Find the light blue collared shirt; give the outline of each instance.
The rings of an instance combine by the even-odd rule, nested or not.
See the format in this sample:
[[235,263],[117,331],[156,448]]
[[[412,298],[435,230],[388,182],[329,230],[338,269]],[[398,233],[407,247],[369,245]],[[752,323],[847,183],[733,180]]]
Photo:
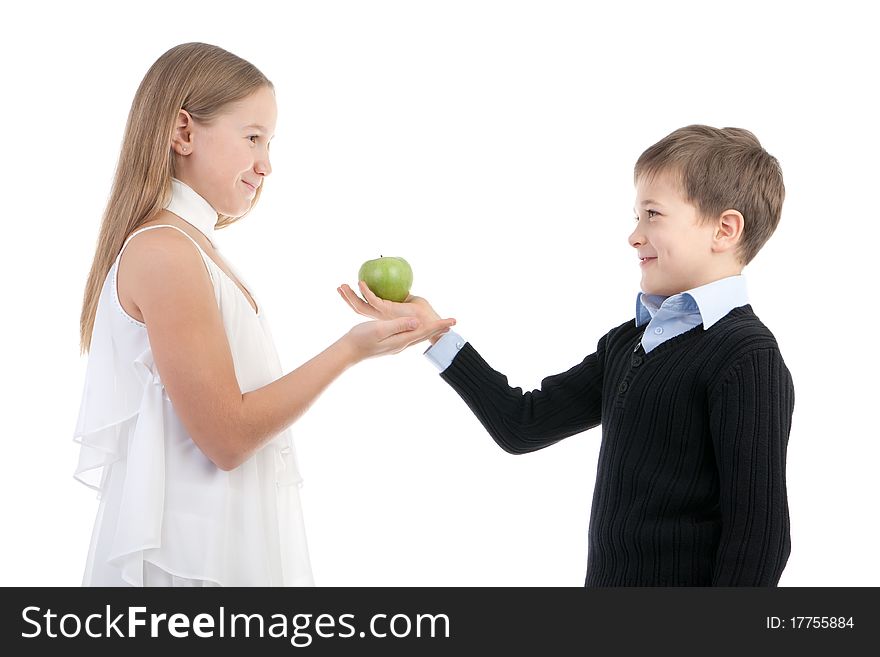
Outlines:
[[[705,331],[735,308],[749,304],[745,277],[741,274],[731,276],[667,297],[637,292],[635,326],[647,325],[642,338],[642,345],[646,354],[665,341],[681,334],[702,323]],[[465,340],[456,332],[450,330],[423,353],[442,372],[452,361],[459,350],[463,347]]]
[[648,323],[642,338],[642,346],[647,353],[666,340],[681,334],[702,323],[705,331],[735,308],[749,304],[745,278],[743,274],[731,276],[667,297],[638,292],[636,303],[636,327]]

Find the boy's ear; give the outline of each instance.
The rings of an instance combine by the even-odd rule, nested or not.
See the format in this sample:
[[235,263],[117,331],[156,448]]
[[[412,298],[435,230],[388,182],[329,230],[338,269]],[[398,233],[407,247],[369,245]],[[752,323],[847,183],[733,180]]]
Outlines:
[[734,248],[741,238],[744,228],[744,217],[739,211],[732,209],[728,209],[721,213],[717,223],[713,242],[719,252]]

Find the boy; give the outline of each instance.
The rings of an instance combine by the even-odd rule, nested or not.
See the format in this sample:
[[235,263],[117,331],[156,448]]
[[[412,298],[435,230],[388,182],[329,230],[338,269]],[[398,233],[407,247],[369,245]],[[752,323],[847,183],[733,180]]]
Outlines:
[[[637,295],[636,316],[600,337],[596,351],[568,371],[544,379],[539,390],[527,392],[514,388],[453,330],[443,335],[425,352],[503,450],[516,454],[534,451],[602,423],[602,439],[590,520],[586,586],[776,586],[791,551],[785,475],[786,451],[794,405],[793,382],[774,337],[751,309],[741,272],[777,228],[784,196],[783,178],[777,162],[747,130],[693,125],[675,131],[642,153],[635,166],[636,225],[628,240],[640,259],[642,292]],[[379,300],[360,282],[368,306],[345,285],[339,290],[356,311],[376,318],[413,314],[426,318],[438,317],[424,299],[412,296],[403,305]]]

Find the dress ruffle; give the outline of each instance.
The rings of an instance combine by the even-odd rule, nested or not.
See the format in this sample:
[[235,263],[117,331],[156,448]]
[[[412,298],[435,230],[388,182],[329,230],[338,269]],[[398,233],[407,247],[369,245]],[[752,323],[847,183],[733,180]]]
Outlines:
[[[89,357],[78,419],[73,440],[81,444],[80,457],[73,476],[85,485],[97,491],[99,499],[106,483],[109,466],[124,456],[125,450],[121,442],[130,422],[136,422],[144,408],[157,408],[156,397],[166,395],[161,380],[155,371],[151,349],[147,348],[130,364],[131,370],[120,372],[116,354],[120,348],[113,335],[107,306],[100,303],[95,320]],[[144,449],[143,445],[136,445],[136,449]],[[161,459],[162,453],[152,455]],[[143,436],[146,426],[139,432]]]
[[[114,463],[124,460],[125,471],[115,535],[108,554],[109,562],[121,567],[123,579],[133,586],[143,586],[143,558],[145,551],[161,547],[165,485],[164,414],[166,394],[161,380],[155,370],[152,353],[149,348],[133,361],[134,378],[141,391],[140,399],[133,403],[135,397],[98,389],[96,383],[113,381],[117,386],[126,386],[128,382],[119,379],[112,371],[90,374],[75,438],[81,445],[80,458],[74,476],[84,484],[97,490],[99,499],[105,490],[110,469]],[[92,399],[103,400],[106,410],[99,417],[105,421],[96,425],[93,405],[87,402]],[[120,400],[115,408],[107,407],[108,400]],[[96,367],[108,364],[96,360]]]

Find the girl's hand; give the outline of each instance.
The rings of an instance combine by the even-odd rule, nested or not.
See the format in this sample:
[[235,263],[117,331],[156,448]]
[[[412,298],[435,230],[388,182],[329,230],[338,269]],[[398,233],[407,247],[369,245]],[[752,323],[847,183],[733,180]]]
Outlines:
[[364,322],[353,327],[343,338],[352,350],[354,362],[377,356],[398,353],[409,346],[443,333],[456,323],[456,319],[438,319],[423,323],[417,317],[400,317],[395,319]]
[[425,299],[417,296],[409,295],[404,302],[396,302],[384,300],[376,296],[369,288],[364,281],[359,281],[359,287],[363,297],[358,296],[346,283],[337,289],[343,299],[358,314],[375,319],[394,319],[404,317],[415,317],[425,324],[439,320],[439,316]]

